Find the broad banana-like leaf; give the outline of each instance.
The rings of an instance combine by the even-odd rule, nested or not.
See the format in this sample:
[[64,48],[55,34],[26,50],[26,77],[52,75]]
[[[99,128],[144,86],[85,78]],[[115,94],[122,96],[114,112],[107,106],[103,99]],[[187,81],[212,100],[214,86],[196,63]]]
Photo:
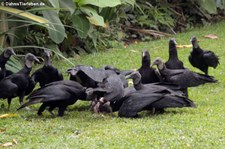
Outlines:
[[71,15],[73,14],[76,8],[75,3],[74,4],[73,0],[59,0],[60,8],[66,9],[70,11]]
[[59,8],[59,0],[49,0],[49,1],[54,8]]
[[18,17],[19,17],[31,20],[39,23],[47,27],[49,26],[49,22],[48,20],[44,18],[33,14],[28,12],[13,8],[9,7],[6,7],[0,6],[0,12],[1,10],[6,12],[17,16]]
[[114,7],[121,4],[121,1],[119,0],[75,0],[75,2],[77,2],[79,6],[89,5],[87,4],[97,6],[101,8],[108,7]]
[[82,38],[86,38],[88,34],[90,28],[90,24],[87,18],[85,17],[81,14],[82,15],[73,15],[72,18],[73,25],[76,29],[79,37]]
[[94,26],[99,26],[106,27],[105,23],[104,22],[104,18],[97,13],[96,10],[93,9],[93,8],[86,6],[85,7],[81,7],[81,11],[85,12],[88,16],[87,17],[87,18],[91,24],[96,25]]
[[53,10],[45,10],[47,11],[42,11],[44,18],[45,18],[51,22],[49,25],[51,27],[48,27],[48,31],[51,38],[54,42],[58,44],[62,42],[66,36],[64,25],[63,25],[58,16],[57,11]]
[[217,12],[217,5],[215,0],[197,0],[196,2],[198,3],[201,8],[205,10],[209,13],[212,14],[216,14]]

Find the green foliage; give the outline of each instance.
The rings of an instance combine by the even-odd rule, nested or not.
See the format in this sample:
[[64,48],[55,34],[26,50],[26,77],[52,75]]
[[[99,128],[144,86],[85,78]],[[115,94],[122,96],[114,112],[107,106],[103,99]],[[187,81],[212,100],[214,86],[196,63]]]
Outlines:
[[200,5],[201,8],[205,10],[209,13],[212,14],[216,14],[217,12],[217,7],[216,0],[199,0],[195,1]]
[[71,0],[60,0],[59,3],[59,4],[62,9],[66,9],[67,10],[68,9],[70,11],[71,15],[73,14],[76,9],[76,7],[75,3]]
[[73,0],[78,3],[79,6],[92,5],[102,8],[107,7],[114,7],[121,4],[121,1],[119,0],[111,0],[113,1],[105,0]]
[[[11,70],[13,72],[17,72],[20,68],[21,70],[22,66],[19,60],[17,59],[13,56],[12,58],[11,56],[11,60],[7,62],[6,67],[6,68]],[[2,53],[4,49],[1,47],[0,48],[0,53]]]
[[50,25],[51,27],[52,28],[48,28],[49,35],[52,40],[57,43],[61,43],[64,39],[66,37],[65,30],[65,29],[62,23],[58,17],[55,16],[58,16],[56,11],[52,10],[44,10],[46,11],[42,11],[44,17],[50,21],[51,23]]
[[205,10],[207,13],[212,14],[216,14],[218,13],[217,8],[223,9],[224,11],[225,7],[225,0],[196,0],[197,4],[199,5],[201,9]]
[[89,24],[88,19],[81,14],[79,15],[74,15],[72,19],[72,22],[74,26],[77,31],[78,36],[83,39],[84,38],[86,38],[88,34],[88,32],[90,29],[90,22]]
[[[9,11],[13,8],[0,7],[0,9],[12,15],[8,15],[9,29],[1,34],[10,38],[10,43],[6,44],[2,44],[3,47],[7,46],[34,45],[42,47],[46,47],[46,45],[51,45],[58,46],[59,50],[68,56],[72,56],[86,52],[91,53],[91,52],[109,48],[113,45],[115,41],[119,42],[124,41],[130,42],[134,39],[141,40],[147,40],[164,36],[162,32],[173,34],[177,32],[181,32],[192,27],[202,25],[206,25],[217,19],[217,8],[221,9],[220,14],[223,14],[224,6],[224,0],[211,0],[207,1],[203,0],[189,1],[178,0],[178,1],[169,0],[165,1],[157,0],[152,1],[132,0],[58,0],[45,0],[45,7],[22,7]],[[159,35],[155,35],[155,33],[149,33],[140,32],[141,29],[159,31]],[[39,53],[39,49],[31,48],[30,50]],[[0,40],[2,42],[6,42],[1,35]],[[22,52],[24,50],[19,48],[18,51]]]

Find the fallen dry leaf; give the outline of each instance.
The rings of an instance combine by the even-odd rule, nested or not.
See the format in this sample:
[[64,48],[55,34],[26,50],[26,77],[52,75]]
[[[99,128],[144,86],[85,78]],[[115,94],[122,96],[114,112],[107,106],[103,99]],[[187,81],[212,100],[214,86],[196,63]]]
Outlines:
[[131,50],[129,51],[137,53],[139,51]]
[[11,141],[15,144],[19,144],[18,143],[16,139],[14,139]]
[[176,45],[177,48],[191,48],[193,46],[190,44],[188,45]]
[[0,132],[5,132],[6,130],[6,128],[0,128]]
[[204,36],[205,38],[216,39],[218,38],[218,36],[214,34],[209,34]]
[[16,114],[2,114],[1,116],[0,114],[0,118],[3,118],[12,117],[19,116]]
[[13,143],[11,142],[6,142],[8,143],[4,143],[0,146],[4,147],[8,147],[13,145]]

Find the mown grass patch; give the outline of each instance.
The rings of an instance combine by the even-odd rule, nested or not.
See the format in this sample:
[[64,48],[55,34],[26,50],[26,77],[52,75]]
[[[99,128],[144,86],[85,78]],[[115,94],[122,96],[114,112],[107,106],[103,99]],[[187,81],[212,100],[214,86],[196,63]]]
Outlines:
[[[220,82],[212,84],[207,84],[197,87],[189,89],[189,96],[196,104],[198,108],[167,109],[164,114],[154,115],[148,112],[141,112],[141,118],[135,119],[118,118],[117,113],[107,115],[99,114],[94,114],[90,112],[88,107],[89,103],[84,101],[80,101],[68,108],[63,118],[53,118],[46,110],[41,118],[36,113],[39,105],[32,106],[32,111],[26,111],[24,110],[16,111],[19,105],[18,99],[13,99],[10,112],[3,109],[0,110],[0,114],[9,113],[15,113],[19,116],[8,118],[0,119],[0,143],[10,142],[15,138],[19,144],[12,146],[15,148],[130,148],[220,148],[224,148],[225,144],[225,131],[224,127],[225,119],[225,114],[224,110],[225,104],[225,94],[224,90],[225,82],[225,70],[224,66],[225,60],[225,29],[224,31],[225,21],[205,28],[199,28],[183,33],[175,35],[178,44],[189,44],[190,36],[196,35],[200,41],[200,46],[205,49],[213,50],[216,54],[220,56],[220,64],[216,70],[210,68],[209,74],[214,76]],[[113,65],[121,69],[135,69],[139,68],[141,61],[141,51],[144,49],[149,49],[152,60],[157,57],[161,57],[166,61],[168,57],[168,37],[160,40],[143,43],[132,44],[126,48],[119,46],[106,51],[69,59],[76,64],[92,65],[96,67],[101,67],[107,64]],[[201,72],[189,64],[188,59],[190,48],[178,49],[179,58],[183,61],[185,66],[194,71]],[[68,79],[68,77],[64,72],[72,66],[65,61],[61,60],[53,63],[64,73],[65,78]],[[213,40],[202,37],[207,34],[215,34],[220,38]],[[7,104],[6,100],[1,100],[0,104]]]

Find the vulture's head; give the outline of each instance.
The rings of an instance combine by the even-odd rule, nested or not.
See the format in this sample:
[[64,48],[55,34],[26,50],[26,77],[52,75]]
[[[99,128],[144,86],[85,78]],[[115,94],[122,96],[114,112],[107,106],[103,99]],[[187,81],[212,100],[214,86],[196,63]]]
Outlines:
[[135,85],[136,85],[141,82],[141,74],[137,71],[135,71],[133,72],[125,77],[127,78],[125,79],[132,79],[134,84]]
[[176,46],[177,42],[176,42],[175,38],[171,38],[169,41],[169,46]]
[[13,49],[9,47],[10,48],[6,48],[4,51],[4,57],[7,58],[8,58],[12,55],[16,55]]
[[162,70],[164,67],[164,63],[162,59],[163,58],[156,58],[153,63],[153,65],[156,65],[159,70]]
[[31,53],[27,53],[25,56],[25,63],[28,68],[31,68],[32,67],[32,63],[35,62],[40,63],[39,59],[37,57]]
[[197,38],[194,36],[193,36],[190,41],[191,41],[192,44],[194,48],[198,48],[199,47]]
[[142,66],[150,66],[151,60],[150,59],[150,55],[148,51],[149,50],[143,50],[142,53]]

